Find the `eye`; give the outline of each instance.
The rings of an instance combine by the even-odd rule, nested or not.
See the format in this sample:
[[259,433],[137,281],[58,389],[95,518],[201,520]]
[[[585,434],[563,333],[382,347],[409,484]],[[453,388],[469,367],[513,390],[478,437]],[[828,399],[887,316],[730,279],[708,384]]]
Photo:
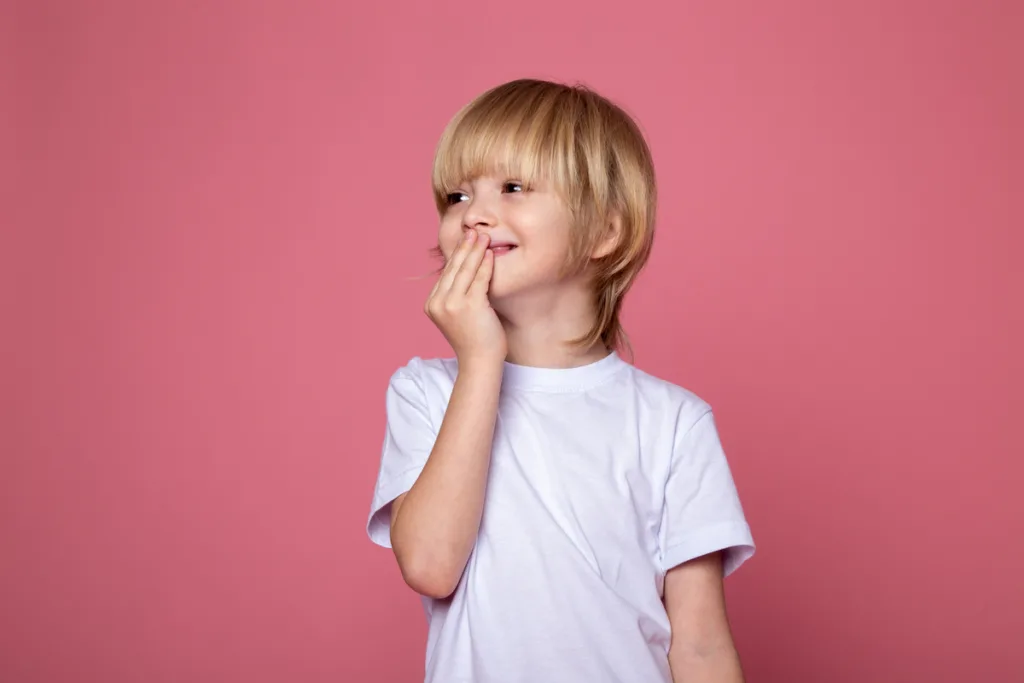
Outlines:
[[522,183],[513,181],[509,181],[503,184],[503,192],[512,193],[521,193],[526,191],[526,189]]
[[446,195],[446,205],[451,206],[460,202],[469,197],[463,192],[453,192]]

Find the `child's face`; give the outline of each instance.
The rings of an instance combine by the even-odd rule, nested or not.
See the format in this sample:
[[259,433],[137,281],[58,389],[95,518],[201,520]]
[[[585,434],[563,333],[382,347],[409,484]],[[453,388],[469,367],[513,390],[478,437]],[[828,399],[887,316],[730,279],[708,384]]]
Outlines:
[[440,220],[439,245],[446,259],[450,257],[467,230],[472,229],[489,236],[495,257],[494,268],[489,294],[492,300],[500,300],[521,293],[533,292],[556,285],[561,281],[570,244],[571,216],[562,198],[550,185],[542,182],[528,188],[514,179],[497,176],[486,176],[464,182],[448,195],[447,207]]

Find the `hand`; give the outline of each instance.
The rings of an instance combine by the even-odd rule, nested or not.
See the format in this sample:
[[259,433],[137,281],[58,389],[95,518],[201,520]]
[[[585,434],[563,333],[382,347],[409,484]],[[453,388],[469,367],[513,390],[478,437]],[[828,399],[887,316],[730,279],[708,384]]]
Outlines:
[[446,265],[425,304],[425,312],[440,330],[454,350],[461,364],[478,361],[504,362],[507,352],[507,343],[504,330],[488,299],[488,290],[493,271],[494,255],[487,248],[489,241],[488,235],[477,235],[476,230],[468,230]]

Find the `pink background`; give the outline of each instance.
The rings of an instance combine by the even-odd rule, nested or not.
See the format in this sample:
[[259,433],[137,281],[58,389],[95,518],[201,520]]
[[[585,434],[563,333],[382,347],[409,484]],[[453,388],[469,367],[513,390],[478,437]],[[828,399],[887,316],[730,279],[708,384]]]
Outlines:
[[453,111],[485,88],[522,75],[584,81],[626,105],[639,119],[654,149],[663,198],[653,260],[626,304],[639,367],[685,385],[714,404],[760,553],[727,583],[733,626],[750,682],[1007,681],[1024,668],[1024,626],[1021,395],[1024,337],[1021,198],[1024,13],[1016,2],[714,2],[692,3],[219,2],[215,3],[24,2],[0,14],[5,189],[0,249],[2,473],[0,479],[0,680],[12,683],[417,681],[422,674],[425,618],[388,552],[372,547],[363,532],[384,428],[383,395],[389,373],[412,356],[449,352],[421,312],[435,224],[427,177],[435,140]]

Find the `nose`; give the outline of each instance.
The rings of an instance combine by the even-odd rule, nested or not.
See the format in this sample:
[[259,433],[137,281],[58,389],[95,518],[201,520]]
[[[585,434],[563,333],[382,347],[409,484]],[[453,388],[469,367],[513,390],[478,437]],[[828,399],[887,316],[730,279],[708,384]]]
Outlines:
[[496,225],[497,219],[495,213],[487,200],[478,195],[469,201],[462,219],[462,228],[464,232],[470,229],[479,230],[492,228]]

